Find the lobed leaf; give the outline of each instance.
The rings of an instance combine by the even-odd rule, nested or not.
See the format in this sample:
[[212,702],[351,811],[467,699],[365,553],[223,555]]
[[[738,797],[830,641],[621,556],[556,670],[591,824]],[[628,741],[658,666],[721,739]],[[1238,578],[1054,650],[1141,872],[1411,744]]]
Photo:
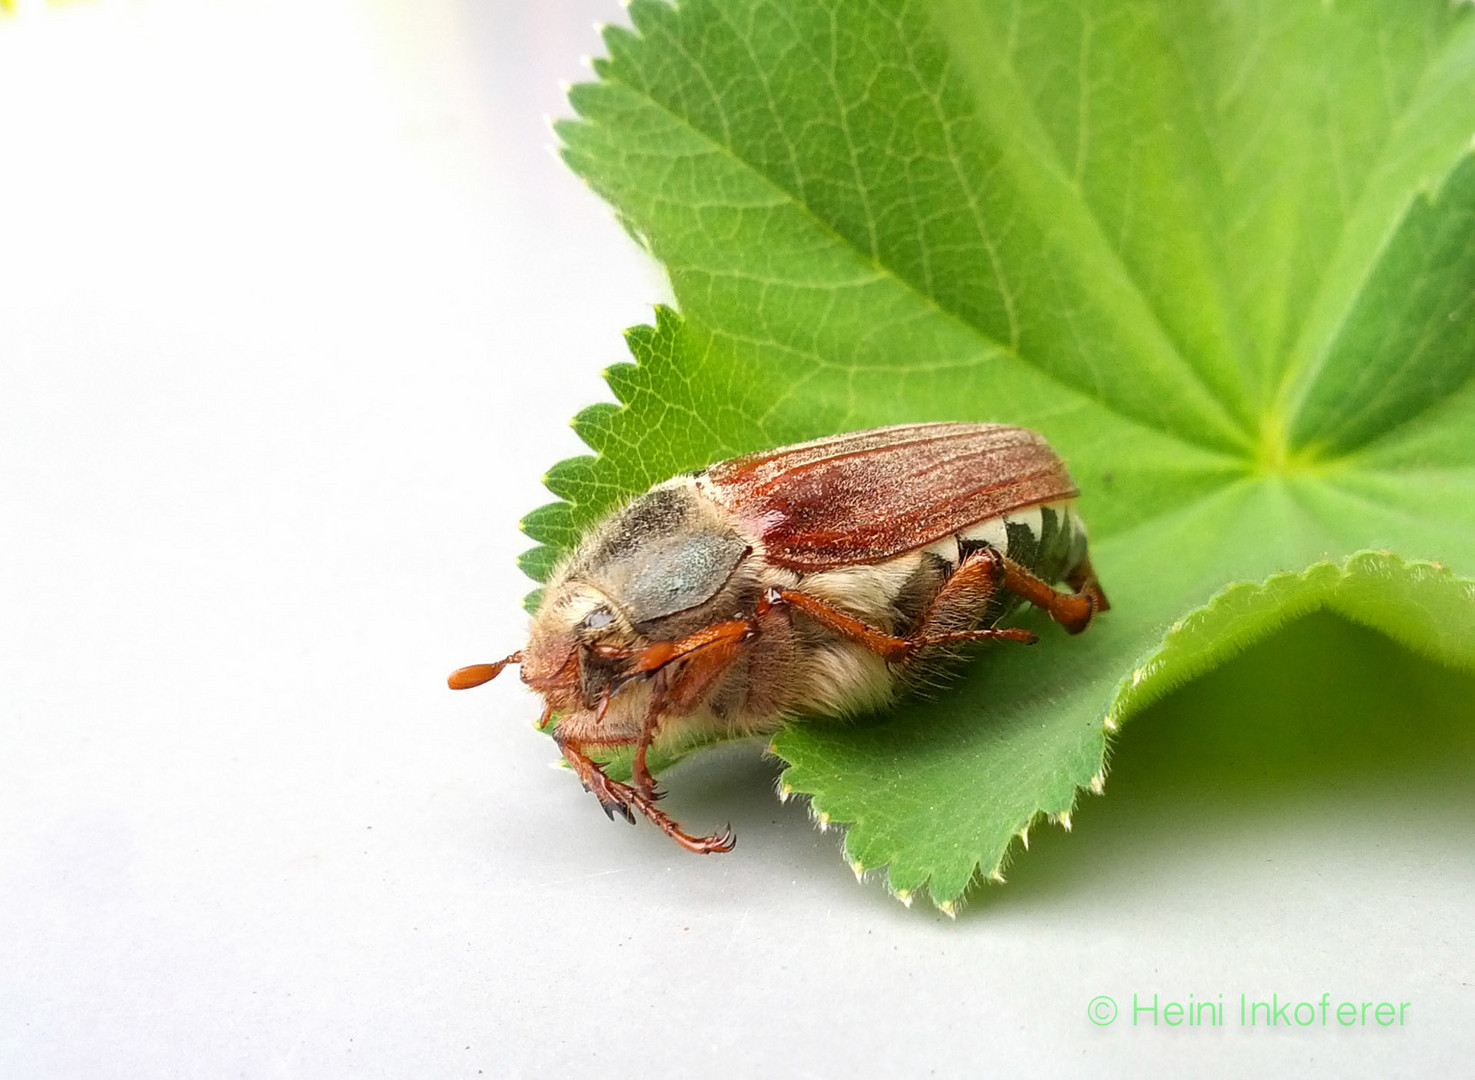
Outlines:
[[1454,572],[1475,573],[1475,175],[1475,14],[1443,0],[1348,4],[1255,0],[1189,6],[1167,0],[870,0],[634,0],[631,30],[609,29],[598,81],[572,90],[577,119],[559,126],[565,157],[665,265],[681,308],[629,333],[634,362],[606,373],[619,404],[586,409],[574,426],[596,454],[556,465],[547,484],[564,501],[534,512],[523,525],[543,545],[522,563],[540,581],[583,528],[622,499],[672,474],[734,454],[847,429],[918,419],[996,419],[1042,430],[1071,465],[1112,611],[1078,639],[1046,626],[1034,650],[991,649],[942,692],[862,723],[795,723],[774,738],[788,790],[810,796],[820,818],[847,824],[846,855],[859,870],[886,865],[891,888],[905,898],[924,887],[948,911],[975,878],[1000,873],[1012,841],[1043,813],[1066,822],[1080,789],[1102,787],[1107,735],[1135,710],[1292,617],[1328,608],[1461,667],[1475,659],[1473,586]]

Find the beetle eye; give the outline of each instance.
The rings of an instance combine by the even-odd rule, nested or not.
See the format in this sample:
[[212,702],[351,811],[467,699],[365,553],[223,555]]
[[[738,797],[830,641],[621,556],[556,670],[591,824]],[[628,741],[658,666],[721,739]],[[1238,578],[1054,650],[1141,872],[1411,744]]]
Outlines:
[[612,624],[616,620],[611,612],[601,609],[597,609],[588,614],[581,623],[581,628],[595,630],[604,628]]

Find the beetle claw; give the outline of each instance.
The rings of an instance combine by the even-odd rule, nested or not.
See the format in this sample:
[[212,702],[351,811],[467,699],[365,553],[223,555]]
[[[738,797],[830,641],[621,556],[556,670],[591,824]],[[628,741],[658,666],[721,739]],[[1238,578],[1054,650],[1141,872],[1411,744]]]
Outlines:
[[609,819],[613,821],[617,812],[622,815],[627,822],[633,825],[636,821],[632,809],[627,803],[617,800],[601,801],[600,805]]

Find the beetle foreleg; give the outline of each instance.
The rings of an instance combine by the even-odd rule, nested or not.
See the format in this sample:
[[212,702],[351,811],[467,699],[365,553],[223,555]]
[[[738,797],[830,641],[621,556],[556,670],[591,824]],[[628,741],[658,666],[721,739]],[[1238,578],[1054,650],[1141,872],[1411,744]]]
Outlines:
[[694,837],[681,830],[677,823],[657,807],[654,800],[631,786],[608,778],[600,765],[583,752],[583,743],[561,738],[554,734],[555,741],[585,788],[594,794],[611,819],[617,812],[633,823],[633,811],[638,811],[673,840],[687,850],[701,854],[729,852],[735,845],[735,838],[730,828],[709,836]]
[[676,661],[685,659],[701,651],[744,642],[757,633],[756,621],[752,619],[733,619],[710,625],[676,641],[658,641],[638,649],[630,650],[604,646],[594,646],[594,652],[605,659],[623,659],[633,661],[616,679],[616,687],[636,677],[653,673]]
[[726,634],[693,651],[684,654],[685,661],[675,676],[669,679],[664,677],[671,669],[663,668],[655,675],[651,701],[638,743],[632,768],[633,781],[643,793],[654,800],[660,798],[646,765],[646,753],[653,740],[661,719],[668,713],[679,715],[689,712],[701,703],[717,681],[732,665],[756,632],[756,628],[750,628],[748,632],[739,634]]
[[646,717],[636,743],[636,748],[632,762],[632,779],[636,788],[646,797],[652,800],[658,800],[665,795],[656,789],[654,778],[650,774],[647,762],[647,754],[652,743],[664,711],[665,693],[664,669],[653,676],[651,695]]
[[[647,765],[647,755],[663,717],[669,712],[684,713],[695,707],[758,631],[757,618],[729,620],[706,627],[678,640],[655,642],[637,650],[597,649],[603,657],[632,660],[616,682],[616,686],[643,675],[652,676],[652,695],[641,731],[635,742],[631,787],[608,779],[593,761],[579,754],[588,765],[577,763],[566,741],[559,744],[565,756],[574,765],[586,787],[595,793],[609,812],[612,798],[627,810],[632,805],[686,849],[704,853],[730,850],[735,841],[729,829],[720,835],[692,838],[653,805],[664,795],[656,787]],[[669,665],[682,660],[679,672],[668,680]]]

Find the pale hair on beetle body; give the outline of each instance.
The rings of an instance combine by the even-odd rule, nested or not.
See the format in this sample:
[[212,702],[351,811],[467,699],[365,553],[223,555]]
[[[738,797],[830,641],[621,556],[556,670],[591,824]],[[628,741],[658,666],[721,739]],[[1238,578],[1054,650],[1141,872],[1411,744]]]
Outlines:
[[[851,716],[879,708],[938,672],[966,641],[1035,641],[1031,631],[996,624],[1021,602],[1032,602],[1075,633],[1108,605],[1090,567],[1084,527],[1074,509],[1075,490],[1061,463],[1037,434],[999,424],[910,424],[838,436],[726,461],[657,485],[593,526],[551,576],[524,649],[496,664],[461,669],[450,681],[458,689],[488,681],[508,663],[520,663],[522,680],[545,697],[544,719],[569,764],[610,815],[640,812],[690,851],[728,851],[732,835],[689,836],[655,805],[660,796],[645,762],[649,750],[771,732],[795,718]],[[634,748],[631,784],[611,780],[590,753],[621,746]],[[1052,588],[1063,579],[1073,591]]]

